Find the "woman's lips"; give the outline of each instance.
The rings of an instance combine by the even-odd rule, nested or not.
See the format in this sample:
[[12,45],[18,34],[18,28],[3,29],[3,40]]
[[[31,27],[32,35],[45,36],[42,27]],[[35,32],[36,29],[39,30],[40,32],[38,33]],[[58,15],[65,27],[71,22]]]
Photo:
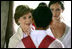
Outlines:
[[56,17],[58,16],[53,16]]
[[30,26],[31,23],[27,23],[26,25]]

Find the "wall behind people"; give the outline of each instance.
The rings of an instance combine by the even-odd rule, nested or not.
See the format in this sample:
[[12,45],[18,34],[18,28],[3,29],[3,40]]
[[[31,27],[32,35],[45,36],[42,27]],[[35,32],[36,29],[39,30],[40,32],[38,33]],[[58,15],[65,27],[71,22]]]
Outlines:
[[8,47],[9,38],[12,36],[13,31],[12,24],[13,24],[12,21],[12,16],[13,18],[12,13],[12,2],[8,1],[1,1],[1,48]]

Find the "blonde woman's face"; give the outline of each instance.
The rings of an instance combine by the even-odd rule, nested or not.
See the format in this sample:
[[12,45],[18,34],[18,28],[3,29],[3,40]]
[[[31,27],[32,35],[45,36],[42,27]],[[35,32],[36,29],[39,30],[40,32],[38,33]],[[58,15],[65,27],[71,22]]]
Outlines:
[[20,23],[20,26],[24,28],[29,28],[32,22],[32,14],[30,13],[28,13],[19,18],[18,23]]
[[63,11],[60,4],[56,3],[54,5],[53,3],[50,7],[51,10],[53,14],[54,19],[55,18],[59,18],[59,17]]

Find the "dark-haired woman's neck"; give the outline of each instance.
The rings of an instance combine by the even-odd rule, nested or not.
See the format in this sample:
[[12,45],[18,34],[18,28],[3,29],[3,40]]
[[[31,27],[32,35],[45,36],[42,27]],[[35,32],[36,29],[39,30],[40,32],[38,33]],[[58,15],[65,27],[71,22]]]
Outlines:
[[43,28],[45,27],[36,27],[36,30],[45,30],[49,28],[47,27]]

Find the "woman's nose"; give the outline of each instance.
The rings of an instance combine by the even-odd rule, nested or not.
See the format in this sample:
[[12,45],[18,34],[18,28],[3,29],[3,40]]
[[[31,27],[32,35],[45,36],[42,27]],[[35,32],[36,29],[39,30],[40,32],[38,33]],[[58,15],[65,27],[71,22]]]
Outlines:
[[56,12],[53,12],[53,16],[56,16]]
[[30,22],[30,19],[28,18],[27,17],[26,22]]
[[53,13],[53,16],[55,16],[55,13]]

